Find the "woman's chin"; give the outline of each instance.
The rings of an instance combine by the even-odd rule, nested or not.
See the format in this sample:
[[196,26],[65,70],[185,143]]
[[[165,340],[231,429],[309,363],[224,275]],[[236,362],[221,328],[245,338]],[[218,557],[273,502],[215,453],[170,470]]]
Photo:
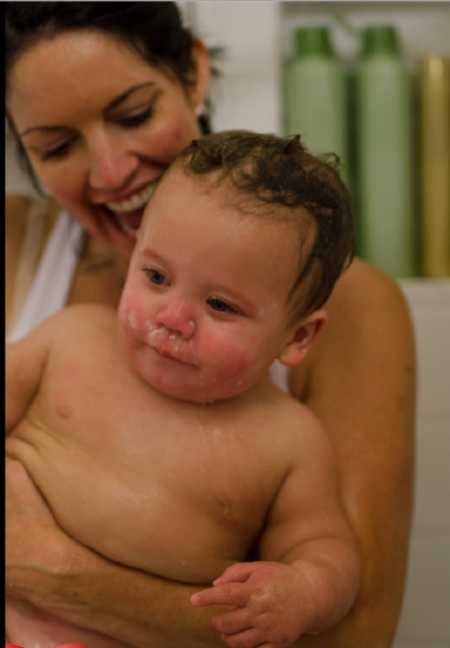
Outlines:
[[103,210],[108,213],[104,219],[104,230],[109,243],[115,249],[122,254],[128,257],[132,255],[136,242],[138,229],[143,217],[143,209],[137,213],[133,213],[133,218],[130,222],[132,226],[127,224],[106,208]]

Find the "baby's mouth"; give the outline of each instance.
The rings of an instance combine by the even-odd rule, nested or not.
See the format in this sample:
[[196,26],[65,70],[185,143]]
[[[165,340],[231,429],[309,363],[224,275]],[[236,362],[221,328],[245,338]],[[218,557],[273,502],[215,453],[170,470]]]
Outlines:
[[178,335],[169,332],[163,325],[158,327],[150,324],[147,327],[148,331],[147,336],[147,342],[152,349],[162,356],[182,364],[190,366],[195,366],[194,357],[186,348]]

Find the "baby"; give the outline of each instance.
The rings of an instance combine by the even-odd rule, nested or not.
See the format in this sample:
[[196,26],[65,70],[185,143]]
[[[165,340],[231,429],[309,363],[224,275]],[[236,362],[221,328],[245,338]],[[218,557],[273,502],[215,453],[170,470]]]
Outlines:
[[[152,197],[140,229],[117,316],[115,311],[99,305],[75,305],[60,311],[27,337],[7,349],[7,457],[11,465],[21,464],[66,533],[108,559],[168,579],[207,587],[190,598],[193,606],[222,606],[212,623],[227,644],[287,647],[303,634],[318,634],[344,617],[354,603],[359,581],[359,562],[354,539],[339,503],[332,452],[325,433],[311,412],[272,384],[267,371],[275,359],[291,368],[302,361],[327,317],[322,306],[352,254],[352,228],[348,194],[333,167],[308,153],[297,138],[286,140],[273,136],[234,131],[205,137],[187,148],[165,174]],[[44,620],[9,601],[6,616],[8,640],[24,645],[24,628],[43,647],[69,641],[84,642],[91,648],[119,645],[84,628],[75,629],[47,616]],[[245,562],[252,554],[258,561]]]

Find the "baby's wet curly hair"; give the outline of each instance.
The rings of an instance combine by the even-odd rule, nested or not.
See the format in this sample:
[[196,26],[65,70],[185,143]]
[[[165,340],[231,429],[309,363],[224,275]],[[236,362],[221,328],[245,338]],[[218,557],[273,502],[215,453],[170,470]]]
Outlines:
[[193,142],[179,156],[177,164],[181,164],[185,172],[196,175],[217,174],[218,182],[227,181],[242,194],[249,198],[256,213],[261,205],[276,207],[270,210],[270,216],[295,218],[299,224],[301,240],[306,240],[312,223],[313,229],[312,242],[301,249],[297,279],[291,290],[294,317],[303,317],[320,307],[328,298],[338,278],[354,257],[354,238],[351,197],[337,170],[337,157],[332,155],[318,157],[312,154],[305,148],[298,135],[292,138],[283,138],[273,135],[234,130],[209,135]]

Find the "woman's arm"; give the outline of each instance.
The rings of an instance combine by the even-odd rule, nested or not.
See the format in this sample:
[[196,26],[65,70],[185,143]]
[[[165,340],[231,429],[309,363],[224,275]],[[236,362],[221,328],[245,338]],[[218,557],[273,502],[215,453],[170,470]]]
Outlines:
[[211,611],[193,609],[189,597],[201,588],[162,580],[108,561],[73,540],[58,527],[50,510],[35,488],[20,463],[10,460],[6,466],[6,595],[16,600],[24,600],[58,618],[82,627],[95,630],[131,646],[142,647],[177,648],[181,645],[187,648],[213,648],[224,645],[210,625]]
[[334,629],[317,637],[303,640],[297,644],[303,648],[389,648],[393,639],[401,607],[407,564],[413,493],[415,401],[415,344],[409,313],[402,294],[394,282],[360,261],[355,261],[339,282],[329,304],[330,320],[307,360],[307,365],[291,375],[291,391],[305,401],[322,421],[334,446],[337,459],[342,498],[346,512],[358,538],[362,557],[362,582],[357,602],[350,615]]

